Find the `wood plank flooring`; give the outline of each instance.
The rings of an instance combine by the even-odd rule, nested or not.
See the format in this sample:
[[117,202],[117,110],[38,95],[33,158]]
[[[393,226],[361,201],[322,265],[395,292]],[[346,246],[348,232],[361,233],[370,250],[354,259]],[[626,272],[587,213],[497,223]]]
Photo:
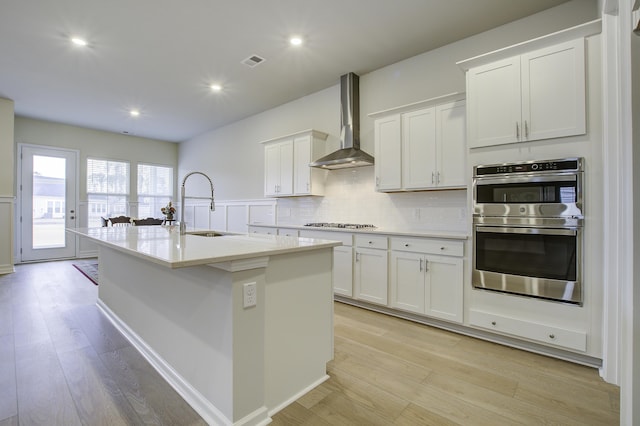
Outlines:
[[[594,369],[482,341],[337,303],[335,307],[335,359],[327,366],[330,379],[274,416],[272,425],[511,425],[526,424],[587,425],[617,425],[619,421],[619,389],[602,381]],[[200,425],[205,423],[96,309],[97,287],[73,267],[70,261],[17,265],[16,273],[0,276],[0,426],[27,425],[137,425],[141,424]]]

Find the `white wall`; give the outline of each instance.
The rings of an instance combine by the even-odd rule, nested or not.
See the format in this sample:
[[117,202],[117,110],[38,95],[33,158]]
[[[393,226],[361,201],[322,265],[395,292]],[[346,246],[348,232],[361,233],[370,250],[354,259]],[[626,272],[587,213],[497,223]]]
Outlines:
[[[465,92],[464,72],[455,65],[455,62],[592,20],[599,16],[596,0],[574,0],[554,8],[363,75],[360,79],[361,148],[374,155],[373,120],[366,115],[374,112],[454,92]],[[337,85],[181,143],[179,149],[179,176],[196,169],[212,176],[216,190],[216,198],[236,200],[245,198],[252,199],[263,197],[264,168],[261,141],[312,128],[328,133],[327,153],[339,148],[339,76],[335,76]],[[323,200],[307,198],[278,202],[285,210],[278,216],[284,223],[299,222],[315,215],[329,220],[370,221],[380,226],[388,226],[387,220],[395,221],[399,216],[402,225],[412,221],[412,212],[417,208],[428,208],[443,203],[456,205],[465,210],[456,200],[461,196],[450,191],[408,194],[379,194],[374,191],[372,167],[366,167],[354,172],[329,171],[326,185],[327,191]],[[345,209],[345,204],[337,201],[345,191],[356,194],[359,201],[357,211],[353,202],[346,204],[354,208]],[[441,224],[430,221],[408,224],[419,227],[457,227],[462,223]],[[464,221],[464,213],[457,209],[454,215]],[[426,217],[441,216],[438,212],[428,211]],[[291,217],[295,212],[303,212],[302,217]],[[376,209],[380,211],[379,216],[372,212]]]
[[[174,143],[84,128],[63,124],[21,117],[15,117],[15,143],[30,144],[77,150],[79,151],[79,182],[78,227],[85,227],[87,218],[86,169],[88,157],[116,160],[124,160],[130,162],[132,182],[130,190],[130,214],[135,217],[137,212],[137,190],[136,186],[137,178],[137,163],[146,163],[171,166],[175,170],[174,175],[177,175],[178,146]],[[82,239],[78,250],[81,257],[95,254],[95,246]],[[174,182],[178,178],[174,176]]]
[[14,133],[14,104],[11,100],[0,98],[0,152],[3,152],[0,156],[0,215],[3,219],[0,223],[0,274],[10,273],[14,271],[13,263],[13,234],[14,200],[14,174],[15,168],[13,163],[14,155],[14,147],[13,143]]

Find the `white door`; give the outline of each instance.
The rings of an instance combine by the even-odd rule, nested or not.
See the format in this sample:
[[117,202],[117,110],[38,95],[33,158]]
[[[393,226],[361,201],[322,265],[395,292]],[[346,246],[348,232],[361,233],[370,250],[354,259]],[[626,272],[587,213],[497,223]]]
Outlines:
[[416,253],[393,251],[391,253],[391,273],[390,277],[391,299],[391,306],[395,308],[401,309],[422,314],[425,314],[425,288],[424,255]]
[[399,113],[391,116],[378,119],[374,124],[375,159],[376,191],[384,191],[400,189],[402,185],[401,178],[401,121]]
[[468,142],[470,148],[519,142],[523,133],[521,126],[521,99],[520,56],[511,58],[470,69],[467,73],[467,93],[469,129]]
[[402,115],[402,186],[406,189],[414,189],[435,187],[437,182],[436,169],[436,128],[435,107],[407,113]]
[[388,259],[386,250],[363,248],[358,248],[356,252],[354,276],[355,276],[355,282],[356,298],[362,300],[383,305],[387,305]]
[[66,232],[66,228],[76,228],[77,169],[78,155],[77,151],[23,145],[19,145],[20,163],[20,179],[19,186],[20,210],[18,218],[20,233],[20,257],[22,261],[29,261],[71,258],[76,256],[76,236]]

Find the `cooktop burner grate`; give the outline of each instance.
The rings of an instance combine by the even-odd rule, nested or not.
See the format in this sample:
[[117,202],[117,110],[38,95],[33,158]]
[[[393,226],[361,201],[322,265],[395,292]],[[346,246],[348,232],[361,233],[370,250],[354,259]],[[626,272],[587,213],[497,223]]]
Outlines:
[[377,226],[370,224],[363,224],[341,223],[337,223],[319,222],[317,223],[308,223],[303,225],[309,227],[322,227],[333,228],[354,229],[375,229]]

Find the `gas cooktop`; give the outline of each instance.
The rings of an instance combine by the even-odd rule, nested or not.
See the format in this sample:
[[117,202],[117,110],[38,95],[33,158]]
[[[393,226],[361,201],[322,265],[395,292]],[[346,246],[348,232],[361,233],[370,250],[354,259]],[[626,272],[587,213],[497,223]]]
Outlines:
[[363,224],[341,223],[335,223],[319,222],[317,223],[308,223],[303,225],[309,227],[320,227],[333,228],[354,229],[375,229],[376,226],[369,224]]

